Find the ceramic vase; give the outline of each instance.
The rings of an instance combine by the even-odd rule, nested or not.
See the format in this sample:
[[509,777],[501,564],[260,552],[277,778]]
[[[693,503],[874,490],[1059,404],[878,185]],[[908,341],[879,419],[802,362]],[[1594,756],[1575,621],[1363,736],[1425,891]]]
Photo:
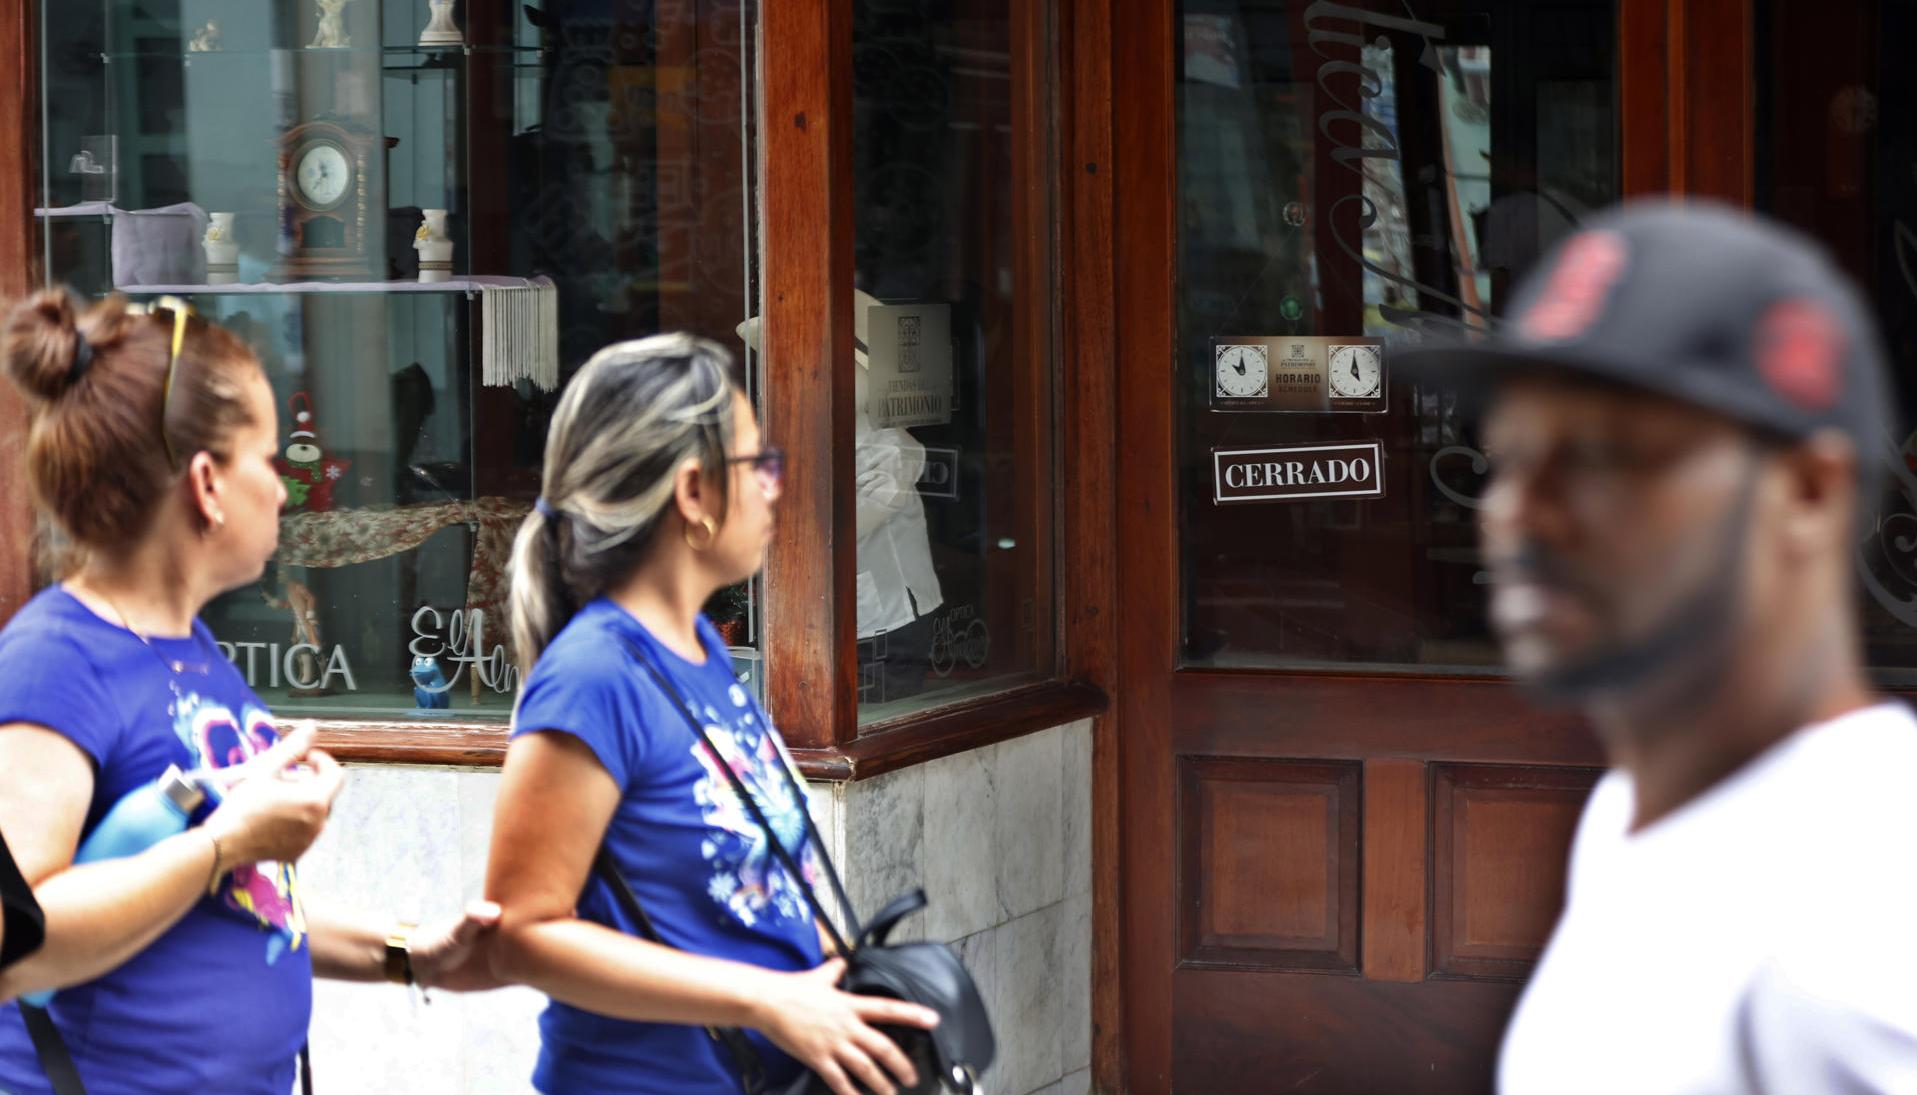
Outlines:
[[423,220],[415,235],[414,247],[419,256],[419,281],[424,282],[436,282],[448,280],[451,275],[453,244],[446,226],[447,209],[422,209]]
[[208,284],[231,284],[237,281],[237,265],[239,246],[234,235],[234,212],[211,212],[209,223],[202,239],[206,262],[206,279]]

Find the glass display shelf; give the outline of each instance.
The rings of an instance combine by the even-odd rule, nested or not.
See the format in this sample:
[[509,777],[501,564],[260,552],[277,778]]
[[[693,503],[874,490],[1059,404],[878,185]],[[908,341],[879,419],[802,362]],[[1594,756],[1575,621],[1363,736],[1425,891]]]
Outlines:
[[279,55],[318,56],[434,56],[513,55],[535,57],[549,54],[548,46],[466,45],[350,47],[271,47],[242,49],[105,51],[96,55],[104,61],[147,59],[212,60],[227,58],[267,57]]
[[174,295],[335,294],[455,293],[472,296],[488,290],[535,288],[547,279],[502,276],[461,276],[435,282],[423,282],[415,280],[327,281],[128,285],[114,286],[115,291],[133,295]]

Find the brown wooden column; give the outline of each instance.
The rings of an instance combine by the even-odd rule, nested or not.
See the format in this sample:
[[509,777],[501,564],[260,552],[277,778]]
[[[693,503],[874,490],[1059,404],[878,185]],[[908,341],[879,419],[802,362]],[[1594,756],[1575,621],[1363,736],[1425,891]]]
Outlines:
[[1619,50],[1619,102],[1622,136],[1622,183],[1625,196],[1670,192],[1712,197],[1748,207],[1754,200],[1754,17],[1751,0],[1621,0],[1618,10]]
[[771,713],[794,746],[823,747],[850,741],[856,730],[855,589],[855,518],[851,493],[853,448],[840,440],[854,435],[852,328],[851,0],[824,0],[818,3],[773,3],[762,9],[763,122],[762,131],[765,424],[768,441],[792,454],[767,570],[765,659]]
[[[33,4],[22,2],[10,5],[0,17],[0,57],[11,61],[8,74],[0,77],[0,131],[11,136],[0,144],[0,300],[13,301],[37,285],[41,275],[34,220],[39,138],[35,21]],[[0,624],[11,617],[31,595],[33,511],[25,475],[26,406],[10,384],[0,384]]]
[[1015,418],[1012,430],[1017,541],[1004,572],[1014,575],[1011,618],[1016,627],[1013,666],[1034,666],[1046,677],[1057,671],[1057,599],[1054,566],[1057,556],[1055,492],[1074,477],[1057,475],[1054,441],[1068,387],[1060,389],[1052,364],[1058,340],[1056,302],[1060,268],[1054,261],[1058,231],[1055,213],[1061,163],[1057,153],[1053,104],[1061,97],[1056,85],[1063,72],[1054,67],[1054,5],[1045,3],[1012,4],[1011,49],[1011,163],[1015,301],[1012,332]]
[[[1129,499],[1147,500],[1140,511],[1125,512],[1123,534],[1117,537],[1118,647],[1116,712],[1124,733],[1118,739],[1120,786],[1125,789],[1119,886],[1121,954],[1168,954],[1178,921],[1168,869],[1175,861],[1176,783],[1161,776],[1172,754],[1171,685],[1181,612],[1171,564],[1177,550],[1175,513],[1159,509],[1176,497],[1175,422],[1176,300],[1171,272],[1176,264],[1175,86],[1173,73],[1175,13],[1171,0],[1127,0],[1112,18],[1113,72],[1125,74],[1113,111],[1114,236],[1117,402],[1119,437],[1114,466],[1121,506]],[[1172,1080],[1173,963],[1132,962],[1125,971],[1123,1018],[1129,1050],[1127,1090],[1168,1091]]]
[[[1060,0],[1056,26],[1059,144],[1054,160],[1059,208],[1057,223],[1062,382],[1058,420],[1065,473],[1058,503],[1063,568],[1058,583],[1064,607],[1063,634],[1067,675],[1117,695],[1117,524],[1115,508],[1117,378],[1115,356],[1112,0]],[[1092,944],[1092,1077],[1094,1091],[1119,1092],[1126,1084],[1122,953],[1121,948],[1119,715],[1111,710],[1093,721],[1092,784],[1093,939]]]

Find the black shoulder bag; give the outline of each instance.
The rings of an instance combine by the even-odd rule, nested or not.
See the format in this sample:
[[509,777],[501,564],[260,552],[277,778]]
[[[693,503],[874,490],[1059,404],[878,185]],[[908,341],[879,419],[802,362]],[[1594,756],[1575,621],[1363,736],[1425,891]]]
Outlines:
[[[887,938],[900,920],[928,904],[922,888],[893,899],[870,924],[861,930],[836,866],[808,811],[801,807],[806,839],[814,846],[857,943],[852,947],[820,905],[793,854],[785,846],[758,802],[719,750],[678,691],[643,650],[627,638],[627,648],[685,718],[766,837],[775,856],[797,886],[848,967],[839,988],[853,994],[896,998],[936,1011],[940,1024],[930,1032],[909,1028],[881,1027],[911,1058],[921,1080],[907,1095],[934,1095],[940,1091],[971,1093],[976,1077],[994,1061],[996,1045],[987,1011],[971,976],[950,946],[934,942],[887,944]],[[762,1060],[739,1028],[708,1028],[706,1032],[728,1050],[747,1095],[829,1095],[830,1088],[809,1070],[776,1093],[766,1087]],[[607,882],[644,939],[664,943],[603,844],[595,857],[595,869]],[[783,755],[778,765],[799,803],[807,801]]]

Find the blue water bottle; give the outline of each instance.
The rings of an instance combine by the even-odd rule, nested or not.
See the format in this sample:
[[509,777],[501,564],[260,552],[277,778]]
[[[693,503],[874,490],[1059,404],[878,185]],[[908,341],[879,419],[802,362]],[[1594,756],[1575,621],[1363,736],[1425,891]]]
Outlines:
[[[195,813],[209,799],[209,787],[173,764],[155,781],[130,791],[116,802],[77,850],[74,864],[135,855],[169,837],[185,831]],[[43,1008],[54,995],[53,990],[23,995],[25,1003]]]

